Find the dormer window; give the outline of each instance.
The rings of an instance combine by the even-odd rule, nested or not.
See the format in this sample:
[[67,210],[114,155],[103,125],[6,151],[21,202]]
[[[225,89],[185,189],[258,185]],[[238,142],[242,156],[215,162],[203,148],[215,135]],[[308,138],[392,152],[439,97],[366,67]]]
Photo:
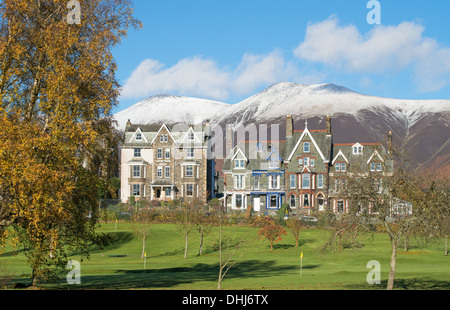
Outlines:
[[304,142],[303,145],[303,152],[308,153],[310,152],[310,142]]
[[381,171],[382,169],[382,164],[380,162],[376,163],[372,162],[371,164],[370,162],[370,170],[373,171]]
[[188,141],[194,141],[194,132],[190,131],[188,134]]
[[256,151],[258,152],[262,152],[263,148],[261,143],[259,141],[256,146]]
[[236,159],[235,162],[235,168],[239,169],[243,169],[245,166],[245,160],[241,159]]
[[352,147],[353,151],[353,154],[362,154],[363,152],[363,147],[360,145],[358,144]]
[[335,172],[346,172],[346,163],[336,163],[335,166]]
[[137,134],[136,132],[136,139],[135,137],[136,141],[141,141],[142,139],[142,134],[138,132]]
[[269,169],[275,169],[279,168],[279,160],[277,158],[273,158],[269,160]]

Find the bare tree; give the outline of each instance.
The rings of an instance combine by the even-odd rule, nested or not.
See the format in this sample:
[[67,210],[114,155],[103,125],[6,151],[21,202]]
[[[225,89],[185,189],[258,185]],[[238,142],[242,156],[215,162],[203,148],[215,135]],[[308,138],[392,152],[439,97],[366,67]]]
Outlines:
[[243,253],[239,252],[247,240],[248,232],[241,236],[235,244],[230,238],[226,242],[225,247],[224,247],[223,224],[224,218],[225,216],[220,207],[219,216],[219,267],[218,284],[217,289],[220,290],[221,288],[221,284],[227,272],[237,264],[239,259],[242,257]]

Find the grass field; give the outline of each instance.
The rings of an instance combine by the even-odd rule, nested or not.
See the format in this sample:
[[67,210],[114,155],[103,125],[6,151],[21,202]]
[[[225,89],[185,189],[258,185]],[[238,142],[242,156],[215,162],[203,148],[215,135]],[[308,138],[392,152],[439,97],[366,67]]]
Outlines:
[[[222,283],[222,289],[241,290],[297,290],[301,289],[310,290],[378,290],[385,289],[389,271],[390,249],[388,238],[385,234],[377,234],[372,238],[363,240],[364,246],[359,248],[347,248],[333,254],[322,254],[320,249],[328,235],[327,231],[312,229],[302,230],[300,238],[300,247],[295,247],[295,240],[289,231],[282,241],[275,243],[274,250],[270,252],[270,246],[267,240],[258,239],[257,228],[225,226],[223,231],[225,236],[234,240],[247,233],[247,243],[240,251],[241,256],[238,264],[227,273]],[[218,228],[213,229],[211,233],[205,237],[202,256],[198,256],[200,238],[198,233],[194,230],[190,233],[188,255],[184,258],[184,240],[176,225],[168,224],[153,224],[151,235],[146,241],[147,256],[145,269],[141,256],[142,243],[133,233],[132,223],[118,223],[116,232],[114,223],[102,225],[101,232],[113,234],[117,241],[115,245],[101,251],[93,252],[90,259],[81,262],[81,285],[68,285],[64,279],[58,286],[46,284],[45,287],[63,289],[142,289],[195,290],[215,290],[217,285],[219,254],[212,245],[218,241]],[[394,289],[435,289],[446,290],[450,288],[450,257],[443,254],[443,241],[434,244],[422,245],[412,244],[407,252],[399,251],[397,261],[397,270]],[[0,256],[0,269],[14,275],[13,282],[30,283],[29,279],[20,276],[31,272],[20,249],[14,252],[8,250]],[[369,260],[378,260],[381,265],[381,284],[367,285],[366,276],[370,270],[366,266]],[[303,250],[302,276],[300,276],[300,254]],[[79,256],[75,255],[70,259],[79,260]]]

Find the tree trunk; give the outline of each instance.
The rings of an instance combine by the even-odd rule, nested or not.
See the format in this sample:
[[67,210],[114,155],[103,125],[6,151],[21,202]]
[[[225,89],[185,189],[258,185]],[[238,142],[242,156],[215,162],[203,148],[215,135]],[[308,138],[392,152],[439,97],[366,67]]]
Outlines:
[[188,244],[188,235],[186,232],[185,237],[185,247],[184,258],[188,257],[187,256]]
[[446,235],[445,238],[445,245],[444,252],[446,257],[448,254],[448,245],[447,247],[448,243],[447,244],[448,239]]
[[144,233],[143,238],[142,251],[141,255],[141,259],[145,258],[144,257],[145,251],[145,243],[146,237]]
[[387,285],[387,290],[392,290],[393,288],[395,278],[396,266],[396,258],[398,245],[398,241],[394,239],[391,236],[391,244],[392,250],[391,254],[390,267],[389,277]]
[[201,234],[200,244],[199,251],[199,255],[202,255],[202,250],[203,238],[204,234],[202,229]]

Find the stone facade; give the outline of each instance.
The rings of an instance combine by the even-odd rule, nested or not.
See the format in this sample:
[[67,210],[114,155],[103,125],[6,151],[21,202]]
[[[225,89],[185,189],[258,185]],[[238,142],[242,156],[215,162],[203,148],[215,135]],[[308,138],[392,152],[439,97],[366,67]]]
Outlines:
[[139,125],[128,122],[125,131],[125,137],[121,152],[121,202],[128,202],[131,196],[138,200],[156,200],[161,201],[179,199],[198,199],[204,202],[211,198],[214,192],[214,163],[211,158],[209,143],[210,137],[210,127],[208,123],[200,125]]
[[[264,214],[275,213],[283,203],[287,203],[293,211],[304,214],[310,214],[316,211],[331,210],[336,213],[343,212],[348,212],[348,199],[340,187],[350,175],[355,176],[374,178],[376,184],[381,184],[383,179],[393,173],[393,163],[388,151],[379,143],[360,143],[356,142],[341,144],[333,143],[333,132],[331,126],[331,118],[327,115],[325,128],[316,130],[309,129],[306,120],[304,129],[294,130],[292,115],[287,115],[286,120],[286,139],[278,141],[239,141],[226,158],[223,165],[224,181],[224,205],[231,210],[246,210],[248,206],[252,207],[253,211]],[[388,146],[393,136],[390,132]]]

